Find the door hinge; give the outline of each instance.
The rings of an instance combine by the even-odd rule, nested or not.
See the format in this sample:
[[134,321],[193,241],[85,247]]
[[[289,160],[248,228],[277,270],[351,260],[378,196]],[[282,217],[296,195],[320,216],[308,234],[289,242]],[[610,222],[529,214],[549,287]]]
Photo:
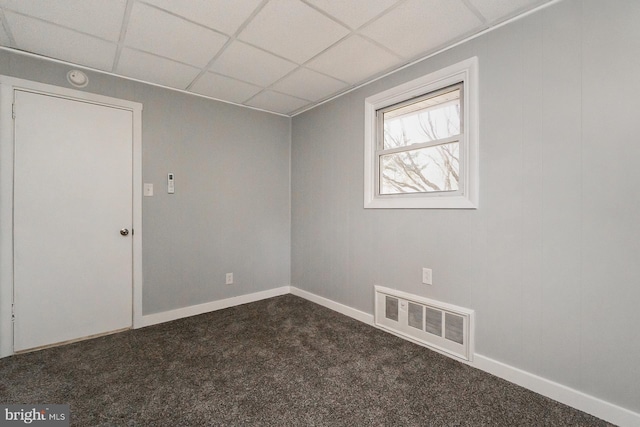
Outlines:
[[16,117],[16,108],[15,108],[16,106],[14,102],[12,105],[12,118],[15,119]]
[[15,322],[15,306],[12,302],[11,313],[11,318],[12,322]]

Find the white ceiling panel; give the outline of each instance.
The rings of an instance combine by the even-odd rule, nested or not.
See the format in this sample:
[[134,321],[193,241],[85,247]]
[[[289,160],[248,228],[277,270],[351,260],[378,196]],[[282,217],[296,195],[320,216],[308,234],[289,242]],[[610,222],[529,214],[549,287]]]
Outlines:
[[199,67],[205,67],[227,41],[227,37],[198,25],[194,24],[155,8],[136,2],[133,7],[125,40],[125,45]]
[[81,34],[49,23],[9,12],[5,12],[5,16],[12,34],[16,43],[16,48],[50,57],[104,70],[111,71],[115,57],[117,45],[91,36]]
[[165,0],[145,0],[147,3],[152,4],[179,15],[210,28],[220,31],[232,36],[253,12],[261,2],[261,0],[211,0],[187,1]]
[[217,59],[211,68],[212,71],[229,76],[251,83],[262,86],[268,86],[291,71],[296,68],[296,64],[293,63],[243,43],[236,41],[227,47],[223,53]]
[[309,6],[297,0],[271,0],[256,16],[240,34],[239,39],[263,48],[295,62],[301,64],[319,53],[349,33],[347,29]]
[[316,101],[335,93],[347,87],[347,83],[335,79],[305,68],[299,68],[289,75],[272,86],[274,90],[311,101]]
[[67,0],[63,1],[57,0],[0,0],[1,7],[52,22],[65,27],[97,36],[112,41],[118,41],[122,25],[122,21],[126,5],[126,0]]
[[371,42],[360,36],[355,35],[345,40],[336,45],[308,63],[307,66],[312,69],[325,73],[347,82],[354,84],[397,65],[401,62],[400,58],[395,56]]
[[197,80],[197,81],[190,89],[191,91],[216,98],[238,103],[242,103],[258,93],[263,88],[209,72],[207,72]]
[[399,1],[397,0],[350,0],[346,1],[324,0],[307,0],[307,2],[323,10],[351,28],[356,29],[381,13]]
[[508,1],[500,0],[468,0],[487,20],[490,23],[515,14],[522,11],[549,1],[550,0],[512,0]]
[[266,91],[259,94],[248,102],[245,104],[255,107],[284,114],[287,114],[296,110],[308,104],[308,102],[297,98],[271,91]]
[[408,0],[364,28],[361,33],[373,39],[392,50],[407,58],[412,58],[424,54],[480,27],[482,23],[461,1],[441,0]]
[[0,45],[127,76],[232,102],[287,114],[306,108],[397,68],[416,58],[420,58],[498,23],[522,14],[552,0],[0,0]]
[[132,49],[124,48],[121,53],[116,72],[126,76],[163,85],[180,89],[185,89],[195,78],[199,74],[200,70],[196,68],[150,54],[133,50]]

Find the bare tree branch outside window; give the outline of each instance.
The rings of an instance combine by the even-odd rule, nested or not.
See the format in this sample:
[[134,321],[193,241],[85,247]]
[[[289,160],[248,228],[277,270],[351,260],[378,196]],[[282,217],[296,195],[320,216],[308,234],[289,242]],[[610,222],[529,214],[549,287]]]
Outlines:
[[[384,150],[407,147],[407,150],[385,154],[380,157],[380,194],[414,193],[450,191],[458,190],[459,176],[459,141],[451,141],[452,136],[459,135],[461,130],[459,90],[457,90],[457,99],[445,99],[445,102],[437,103],[416,111],[416,106],[400,107],[409,110],[407,114],[398,113],[390,114],[390,118],[384,120]],[[418,148],[410,149],[414,144],[424,144]],[[437,144],[424,146],[427,143],[433,141]],[[437,145],[438,140],[447,141]]]

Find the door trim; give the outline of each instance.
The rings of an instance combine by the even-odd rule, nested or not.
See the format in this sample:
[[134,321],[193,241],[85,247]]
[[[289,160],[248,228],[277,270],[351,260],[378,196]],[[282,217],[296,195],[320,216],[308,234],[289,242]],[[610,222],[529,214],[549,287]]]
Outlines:
[[142,104],[136,102],[109,97],[17,78],[0,75],[0,358],[14,354],[13,345],[13,328],[12,313],[14,280],[13,267],[13,209],[14,141],[13,107],[14,91],[18,89],[24,91],[92,103],[131,111],[133,115],[133,127],[132,131],[133,143],[133,226],[133,267],[132,312],[133,328],[143,327],[142,314],[142,191]]

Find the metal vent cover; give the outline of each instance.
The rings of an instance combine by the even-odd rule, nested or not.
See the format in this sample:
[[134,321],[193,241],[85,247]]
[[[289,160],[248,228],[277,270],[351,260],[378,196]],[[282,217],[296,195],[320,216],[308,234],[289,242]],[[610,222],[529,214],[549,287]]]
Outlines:
[[433,300],[380,286],[375,286],[375,325],[380,328],[406,339],[468,361],[473,360],[473,323],[474,311],[469,309]]

